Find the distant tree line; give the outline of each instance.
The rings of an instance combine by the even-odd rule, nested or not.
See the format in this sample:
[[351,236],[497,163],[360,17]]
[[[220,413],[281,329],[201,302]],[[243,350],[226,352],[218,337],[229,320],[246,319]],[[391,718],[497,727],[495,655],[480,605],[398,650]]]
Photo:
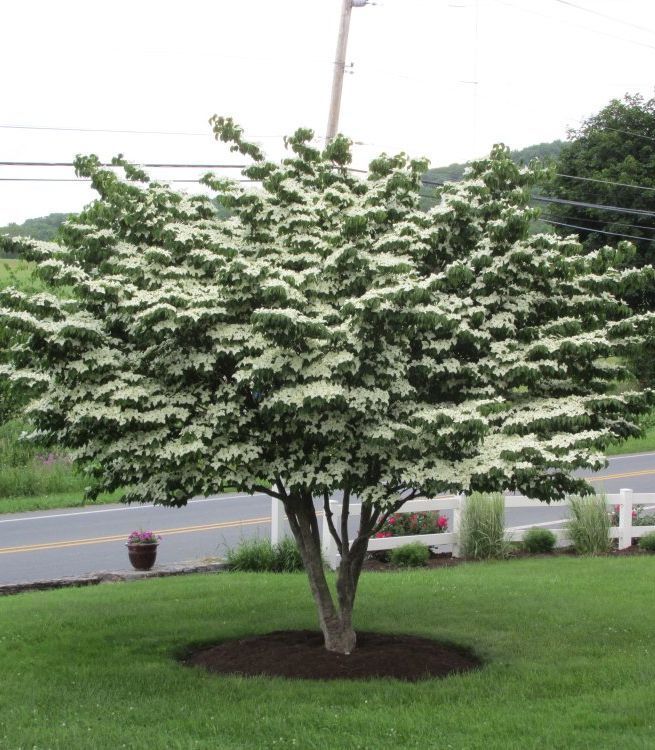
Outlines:
[[40,240],[49,241],[54,239],[61,225],[70,214],[64,213],[52,213],[46,216],[28,219],[21,224],[11,223],[0,228],[0,257],[12,257],[15,253],[8,245],[2,243],[2,235],[11,237],[26,236]]
[[[527,164],[532,160],[537,158],[545,162],[551,161],[557,158],[565,142],[561,140],[536,144],[528,146],[522,149],[515,150],[511,150],[510,155],[513,162],[519,165]],[[432,182],[460,181],[462,178],[468,163],[453,163],[447,166],[433,168],[427,171],[423,178],[426,180]]]

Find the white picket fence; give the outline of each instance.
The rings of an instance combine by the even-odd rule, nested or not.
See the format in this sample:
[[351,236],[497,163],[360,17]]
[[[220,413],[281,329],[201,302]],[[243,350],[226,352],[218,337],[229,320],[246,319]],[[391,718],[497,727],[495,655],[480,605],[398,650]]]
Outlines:
[[[450,548],[454,557],[459,557],[459,534],[462,509],[466,499],[463,495],[437,498],[413,500],[405,504],[399,512],[406,513],[431,511],[452,512],[452,520],[449,530],[444,533],[401,536],[370,539],[368,547],[369,551],[382,551],[414,542],[418,542],[431,547]],[[633,539],[655,531],[655,526],[632,526],[632,513],[636,505],[655,505],[655,493],[635,493],[630,489],[621,489],[619,493],[606,495],[608,510],[619,505],[619,525],[610,528],[610,537],[617,540],[618,549],[624,549],[630,546]],[[517,495],[505,495],[505,509],[527,508],[568,507],[568,500],[553,502],[548,507],[541,501]],[[323,516],[322,547],[325,560],[334,569],[338,565],[339,555],[336,544],[328,529],[327,519]],[[281,537],[285,517],[282,502],[272,499],[271,538],[272,543],[277,543]],[[506,532],[508,541],[521,541],[526,531],[536,524],[527,524],[520,527],[507,527]],[[341,504],[337,500],[329,502],[336,528],[340,528]],[[557,540],[557,546],[568,546],[567,528],[558,529],[551,529]],[[354,503],[349,506],[350,516],[356,518],[361,512],[361,504]]]

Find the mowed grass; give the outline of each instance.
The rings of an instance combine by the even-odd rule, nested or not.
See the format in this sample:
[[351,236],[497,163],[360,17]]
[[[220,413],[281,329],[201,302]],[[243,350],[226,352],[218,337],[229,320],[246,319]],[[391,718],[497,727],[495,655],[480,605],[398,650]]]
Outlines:
[[0,748],[139,750],[209,748],[231,749],[296,748],[322,750],[431,748],[521,750],[548,748],[652,748],[655,731],[653,680],[655,656],[653,576],[655,557],[625,558],[563,558],[468,564],[450,569],[362,575],[356,622],[358,629],[419,634],[471,646],[486,662],[482,671],[412,684],[391,680],[321,682],[258,678],[220,677],[180,665],[174,657],[191,645],[282,629],[315,628],[315,617],[304,574],[216,574],[25,594],[4,599],[0,611]]

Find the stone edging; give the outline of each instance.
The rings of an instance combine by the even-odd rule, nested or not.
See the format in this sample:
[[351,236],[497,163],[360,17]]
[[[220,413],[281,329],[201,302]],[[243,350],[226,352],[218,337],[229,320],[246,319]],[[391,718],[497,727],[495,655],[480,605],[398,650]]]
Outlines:
[[0,584],[0,596],[17,594],[26,592],[95,585],[103,583],[118,582],[140,580],[146,578],[156,578],[197,573],[221,572],[226,570],[227,566],[225,562],[209,563],[192,563],[164,566],[157,566],[149,571],[137,571],[101,572],[79,577],[70,577],[41,581],[24,582],[12,584]]

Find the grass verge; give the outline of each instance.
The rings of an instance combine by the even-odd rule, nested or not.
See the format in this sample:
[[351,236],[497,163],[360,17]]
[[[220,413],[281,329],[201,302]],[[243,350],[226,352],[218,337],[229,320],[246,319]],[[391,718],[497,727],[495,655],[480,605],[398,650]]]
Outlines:
[[610,456],[619,455],[625,455],[634,453],[649,452],[655,451],[655,426],[646,429],[643,436],[636,438],[630,438],[621,444],[609,446],[605,451],[606,455]]
[[70,508],[101,505],[120,502],[122,494],[119,490],[110,494],[102,494],[94,503],[84,503],[83,492],[60,493],[32,496],[4,497],[0,498],[0,514],[16,513],[34,511]]
[[470,564],[436,570],[362,575],[356,625],[359,629],[411,633],[471,645],[487,664],[480,672],[411,684],[385,680],[321,683],[259,678],[220,677],[180,666],[172,657],[188,645],[285,629],[315,627],[315,617],[304,574],[218,574],[20,595],[3,600],[0,613],[0,748],[184,749],[218,747],[224,750],[298,747],[309,750],[464,748],[471,750],[527,750],[539,748],[645,748],[653,745],[652,678],[655,666],[652,632],[655,604],[652,594],[653,557],[625,558],[563,558]]

